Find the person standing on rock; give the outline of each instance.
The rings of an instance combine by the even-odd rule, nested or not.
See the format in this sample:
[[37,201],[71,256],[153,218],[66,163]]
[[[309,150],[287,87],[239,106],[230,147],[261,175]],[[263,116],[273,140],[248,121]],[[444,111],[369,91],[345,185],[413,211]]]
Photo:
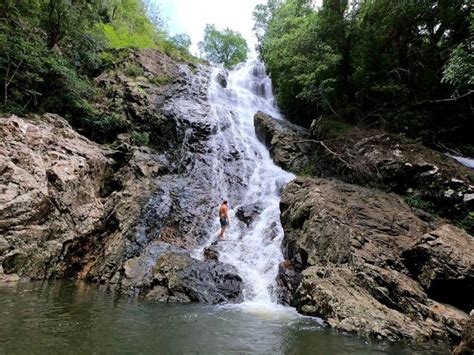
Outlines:
[[219,216],[220,220],[221,228],[219,239],[224,241],[224,234],[225,230],[229,223],[228,210],[227,202],[228,201],[224,200],[219,209]]

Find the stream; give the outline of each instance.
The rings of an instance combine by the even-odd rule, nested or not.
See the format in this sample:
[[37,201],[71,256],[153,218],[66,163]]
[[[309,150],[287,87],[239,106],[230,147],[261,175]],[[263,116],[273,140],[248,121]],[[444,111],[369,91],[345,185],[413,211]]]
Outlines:
[[154,303],[139,299],[119,296],[105,287],[78,281],[55,281],[47,282],[0,284],[0,354],[28,354],[62,353],[73,354],[100,353],[213,354],[248,354],[252,353],[283,354],[445,354],[442,348],[438,350],[432,346],[425,348],[411,348],[385,343],[368,343],[356,337],[334,332],[313,319],[299,316],[293,312],[275,312],[248,310],[231,306],[177,305]]
[[[219,67],[213,70],[208,95],[211,116],[209,120],[217,123],[217,131],[210,138],[207,164],[210,168],[207,194],[229,201],[230,226],[226,232],[225,241],[216,243],[220,261],[233,265],[244,282],[244,302],[236,305],[177,305],[152,302],[139,297],[120,296],[103,286],[76,281],[57,281],[0,285],[0,354],[27,353],[199,353],[246,354],[250,353],[293,354],[443,354],[448,350],[445,346],[421,345],[417,348],[382,342],[369,342],[357,337],[333,331],[318,319],[299,315],[295,309],[278,304],[276,296],[278,265],[284,259],[280,248],[283,237],[279,206],[281,189],[295,177],[276,166],[264,145],[258,141],[254,130],[253,118],[258,109],[283,120],[274,102],[270,80],[265,72],[264,66],[253,58],[225,75]],[[219,223],[217,214],[206,231],[205,242],[192,253],[193,257],[202,259],[204,248],[216,242],[219,230]],[[236,215],[241,208],[251,211],[252,219],[247,223],[237,220]]]

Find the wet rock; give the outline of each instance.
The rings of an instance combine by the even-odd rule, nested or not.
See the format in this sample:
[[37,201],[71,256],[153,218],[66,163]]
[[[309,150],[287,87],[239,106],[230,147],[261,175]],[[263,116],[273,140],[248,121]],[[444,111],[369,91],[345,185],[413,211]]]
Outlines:
[[181,254],[186,256],[190,256],[189,251],[185,249],[169,243],[161,241],[154,241],[148,245],[141,251],[139,255],[130,258],[125,261],[123,265],[123,276],[119,282],[121,289],[126,290],[130,293],[134,293],[138,290],[152,287],[153,277],[153,270],[155,267],[157,259],[162,255],[166,253],[170,253]]
[[[213,304],[227,302],[235,303],[242,300],[242,279],[238,276],[234,267],[230,265],[212,261],[202,261],[194,259],[187,255],[170,252],[160,256],[153,271],[153,284],[159,286],[159,291],[154,292],[152,288],[152,295],[156,293],[159,299],[169,302],[187,303],[194,302],[208,303]],[[167,296],[164,295],[165,287],[167,291]]]
[[266,239],[270,241],[272,241],[279,236],[279,228],[276,222],[272,222],[268,228],[266,229],[264,234]]
[[211,245],[211,246],[204,248],[203,254],[205,260],[211,260],[218,261],[219,257],[219,251],[217,245]]
[[4,256],[2,264],[3,270],[5,274],[9,274],[16,273],[22,269],[27,260],[27,256],[23,253],[15,252],[13,251]]
[[228,75],[227,71],[223,70],[222,70],[218,72],[216,78],[217,82],[224,88],[228,87],[227,86],[227,83]]
[[307,130],[284,120],[275,119],[268,115],[262,112],[257,112],[254,117],[255,132],[259,140],[269,148],[270,154],[275,163],[285,169],[295,173],[299,173],[307,168],[310,164],[311,148],[311,143],[308,141],[309,135]]
[[238,207],[236,212],[235,214],[236,218],[244,223],[248,227],[253,223],[263,210],[263,205],[260,203],[254,203],[245,205]]
[[437,301],[454,305],[467,312],[474,308],[474,262],[474,239],[462,230],[450,225],[444,225],[439,228],[422,236],[411,246],[402,253],[405,265],[421,284],[431,298]]
[[462,333],[462,340],[460,344],[454,349],[453,354],[456,355],[469,355],[474,353],[474,312],[471,312],[470,316],[465,322]]
[[[282,196],[280,207],[282,212],[281,219],[285,234],[283,242],[284,256],[289,259],[293,268],[302,277],[290,300],[302,313],[322,317],[328,324],[337,329],[360,334],[366,337],[398,340],[419,341],[429,339],[444,339],[455,341],[460,338],[461,324],[467,315],[459,307],[455,297],[440,300],[451,305],[441,305],[425,285],[407,266],[406,256],[429,235],[426,224],[415,215],[402,199],[394,195],[332,180],[298,178],[287,185]],[[471,271],[465,268],[469,263],[461,254],[471,248],[469,239],[457,229],[451,226],[443,226],[433,232],[440,239],[438,251],[433,251],[440,262],[450,253],[455,261],[448,262],[444,270],[434,261],[425,261],[422,265],[438,267],[434,279],[442,279],[443,272],[449,280],[451,268],[460,266],[460,279],[468,279]],[[453,242],[446,251],[442,252],[449,240]],[[420,276],[424,269],[420,266]]]
[[293,269],[289,260],[285,260],[285,261],[279,264],[278,275],[276,281],[278,286],[277,291],[277,295],[279,300],[284,304],[291,306],[293,306],[293,296],[301,280],[300,274]]

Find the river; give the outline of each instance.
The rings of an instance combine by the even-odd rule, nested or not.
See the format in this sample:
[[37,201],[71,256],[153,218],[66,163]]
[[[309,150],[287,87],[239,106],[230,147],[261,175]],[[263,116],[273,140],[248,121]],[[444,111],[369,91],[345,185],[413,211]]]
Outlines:
[[0,285],[0,354],[51,353],[64,353],[73,354],[100,353],[217,354],[247,354],[251,353],[286,354],[443,354],[443,348],[438,351],[432,346],[428,348],[411,348],[385,343],[368,343],[354,336],[337,333],[319,324],[317,320],[299,316],[293,312],[261,312],[233,306],[173,305],[148,302],[142,299],[121,297],[102,286],[76,281],[51,281]]
[[[282,120],[275,105],[270,82],[261,63],[251,59],[229,73],[224,85],[217,80],[223,73],[217,68],[213,70],[208,96],[211,109],[209,120],[217,123],[217,130],[210,139],[208,148],[211,170],[207,188],[210,195],[229,200],[231,225],[226,234],[226,240],[218,243],[219,260],[233,265],[244,281],[244,302],[237,305],[177,305],[153,303],[141,298],[122,297],[102,286],[70,281],[0,285],[0,353],[158,353],[162,354],[189,353],[211,354],[215,353],[328,354],[387,354],[446,353],[446,347],[411,348],[404,346],[379,342],[366,342],[359,338],[335,332],[322,324],[319,319],[301,316],[292,308],[279,305],[275,292],[278,264],[284,259],[280,248],[284,232],[280,223],[279,203],[281,190],[294,176],[274,165],[267,149],[258,141],[254,131],[253,117],[258,109]],[[193,252],[193,257],[202,258],[203,249],[215,242],[219,229],[217,216],[208,229],[207,241]],[[257,211],[255,219],[248,225],[237,221],[236,212],[243,206],[250,206]]]

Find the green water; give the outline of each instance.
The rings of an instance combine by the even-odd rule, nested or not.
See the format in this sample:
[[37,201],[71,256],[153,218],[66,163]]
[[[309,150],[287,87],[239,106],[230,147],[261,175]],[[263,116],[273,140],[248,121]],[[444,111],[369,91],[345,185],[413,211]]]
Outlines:
[[290,310],[260,308],[256,306],[228,306],[172,305],[153,303],[140,299],[118,296],[102,287],[81,282],[60,281],[54,282],[0,285],[0,354],[29,353],[66,353],[70,354],[109,353],[200,354],[349,354],[445,354],[448,349],[431,346],[424,348],[411,348],[385,343],[367,343],[356,337],[335,332],[319,324],[317,319],[299,316]]

